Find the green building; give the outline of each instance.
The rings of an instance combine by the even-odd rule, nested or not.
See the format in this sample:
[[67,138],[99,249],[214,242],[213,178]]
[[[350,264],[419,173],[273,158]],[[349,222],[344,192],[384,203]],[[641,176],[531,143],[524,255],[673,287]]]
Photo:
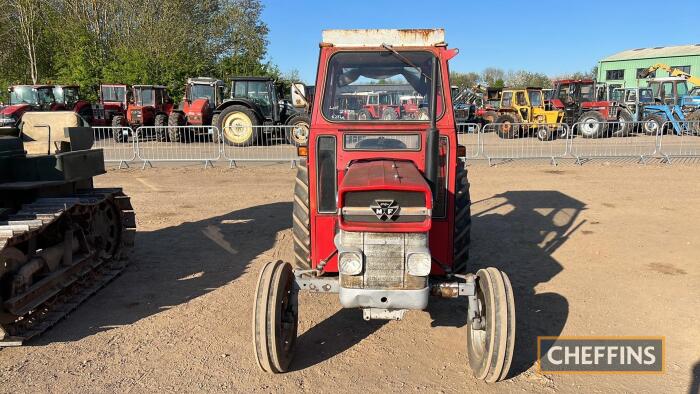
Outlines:
[[[609,56],[599,61],[597,80],[608,84],[611,88],[618,87],[634,87],[638,85],[637,75],[639,71],[658,63],[662,63],[681,70],[687,73],[700,76],[700,44],[689,45],[643,48],[627,50]],[[668,72],[657,69],[655,77],[668,77]],[[640,81],[639,86],[646,86],[645,82]]]

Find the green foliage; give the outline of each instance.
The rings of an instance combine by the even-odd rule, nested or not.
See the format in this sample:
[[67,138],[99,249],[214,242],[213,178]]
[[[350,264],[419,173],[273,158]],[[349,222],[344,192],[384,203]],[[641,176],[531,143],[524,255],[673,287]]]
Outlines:
[[[7,85],[32,82],[29,49],[35,48],[37,83],[77,84],[81,86],[82,94],[92,99],[96,98],[95,87],[101,83],[160,84],[168,87],[174,99],[179,100],[183,94],[186,77],[211,76],[226,80],[238,75],[282,75],[276,67],[263,61],[266,55],[268,27],[261,21],[262,5],[260,0],[201,0],[194,2],[186,0],[45,0],[0,0],[0,9],[7,11],[0,14],[0,39],[4,42],[0,49],[0,81],[2,92]],[[17,26],[28,26],[36,30],[36,40],[28,41]],[[35,16],[22,19],[23,15]]]

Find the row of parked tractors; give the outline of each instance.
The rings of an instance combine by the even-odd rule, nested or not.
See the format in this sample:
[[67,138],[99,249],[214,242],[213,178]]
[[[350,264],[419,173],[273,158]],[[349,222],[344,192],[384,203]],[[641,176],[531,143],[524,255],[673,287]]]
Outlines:
[[667,132],[677,134],[700,134],[700,86],[688,88],[688,82],[697,84],[700,79],[687,75],[682,75],[665,65],[654,65],[640,77],[649,75],[658,68],[669,69],[670,77],[645,79],[648,86],[644,87],[612,88],[592,79],[555,81],[553,89],[531,88],[469,88],[465,89],[453,88],[453,100],[455,104],[455,114],[461,121],[485,124],[494,123],[492,127],[486,126],[486,131],[494,131],[502,138],[514,138],[522,136],[535,135],[541,140],[565,138],[571,130],[584,138],[623,137],[635,133],[654,135]]
[[[298,144],[307,142],[309,126],[308,103],[303,85],[293,87],[295,106],[283,99],[274,80],[266,77],[237,77],[233,79],[229,95],[225,93],[225,82],[214,78],[202,77],[187,79],[184,98],[178,105],[170,97],[165,86],[149,85],[103,84],[99,86],[99,103],[89,103],[80,96],[79,86],[47,85],[18,85],[9,87],[10,99],[9,105],[0,108],[0,129],[21,129],[23,113],[34,111],[73,111],[88,125],[110,127],[112,137],[118,142],[126,142],[140,126],[159,126],[146,129],[151,137],[158,141],[182,142],[191,140],[191,133],[208,134],[215,143],[221,138],[229,145],[248,146],[263,138],[283,138],[292,143]],[[287,126],[278,128],[258,127],[262,125]],[[186,128],[180,126],[204,126]]]

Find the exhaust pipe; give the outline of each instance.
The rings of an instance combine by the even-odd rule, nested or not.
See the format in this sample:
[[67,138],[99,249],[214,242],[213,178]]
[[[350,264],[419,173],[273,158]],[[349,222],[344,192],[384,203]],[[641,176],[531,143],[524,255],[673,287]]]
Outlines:
[[437,189],[438,166],[439,154],[439,131],[436,126],[437,108],[438,78],[438,57],[436,56],[433,61],[432,74],[431,99],[430,118],[430,125],[427,131],[425,163],[425,176],[431,189],[433,200],[435,200]]

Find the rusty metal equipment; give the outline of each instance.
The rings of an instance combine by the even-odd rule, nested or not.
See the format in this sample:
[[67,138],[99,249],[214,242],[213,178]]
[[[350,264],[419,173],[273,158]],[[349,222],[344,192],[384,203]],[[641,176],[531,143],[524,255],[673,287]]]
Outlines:
[[28,155],[21,137],[0,136],[0,346],[18,346],[49,328],[113,278],[125,267],[127,253],[133,244],[135,232],[135,217],[129,198],[118,188],[94,188],[92,177],[105,172],[102,150],[90,149],[94,141],[91,128],[65,128],[65,138],[52,139],[49,125],[46,140],[34,142],[46,144],[42,155]]

